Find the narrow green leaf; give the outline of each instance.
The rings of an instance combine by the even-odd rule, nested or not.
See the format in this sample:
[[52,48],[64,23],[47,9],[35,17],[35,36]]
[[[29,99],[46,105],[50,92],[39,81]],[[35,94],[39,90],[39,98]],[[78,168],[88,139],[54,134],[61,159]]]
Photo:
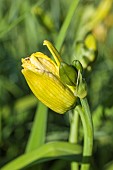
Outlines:
[[45,141],[46,133],[47,115],[48,115],[47,112],[48,111],[47,107],[40,102],[39,102],[35,117],[33,124],[33,125],[30,136],[28,142],[26,149],[26,152],[28,152],[36,149],[42,145],[43,145]]
[[113,170],[113,161],[110,162],[104,166],[104,170]]
[[68,11],[68,13],[64,22],[58,35],[56,43],[56,47],[59,51],[63,43],[67,30],[71,21],[74,14],[76,8],[79,2],[79,0],[73,0],[71,3],[70,7]]
[[13,22],[11,22],[13,23],[5,27],[5,29],[3,29],[0,33],[0,38],[1,38],[13,28],[17,25],[23,20],[24,20],[27,15],[25,14],[19,17]]
[[59,159],[57,158],[63,159],[80,162],[81,160],[81,155],[82,149],[80,145],[77,145],[66,142],[52,142],[45,144],[38,149],[35,150],[31,152],[24,154],[21,156],[17,158],[0,169],[3,170],[14,170],[21,169],[34,164],[34,163],[37,164],[43,162],[45,162],[50,160]]

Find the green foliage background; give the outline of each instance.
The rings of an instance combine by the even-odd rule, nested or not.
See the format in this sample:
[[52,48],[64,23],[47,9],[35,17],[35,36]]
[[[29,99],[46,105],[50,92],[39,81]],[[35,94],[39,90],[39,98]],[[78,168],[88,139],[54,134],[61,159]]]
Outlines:
[[[71,2],[67,0],[47,0],[49,1],[42,0],[36,1],[38,0],[0,0],[0,166],[1,166],[23,153],[28,139],[37,107],[38,101],[31,92],[21,72],[21,58],[28,56],[32,53],[38,51],[42,51],[49,55],[50,55],[46,48],[42,45],[44,38],[54,43],[57,41],[58,34],[67,14]],[[104,41],[98,41],[98,57],[94,64],[91,72],[86,71],[86,78],[88,85],[88,99],[93,117],[94,127],[94,152],[92,162],[92,169],[100,170],[113,168],[113,95],[113,27],[110,27],[107,31],[106,37]],[[84,11],[88,6],[89,12],[93,6],[97,7],[99,2],[98,0],[81,1],[81,2],[73,17],[60,52],[64,60],[70,63],[73,58],[74,53],[76,57],[76,51],[74,51],[74,44],[77,39],[79,39],[79,31],[81,24],[81,18]],[[68,114],[63,115],[59,115],[49,110],[46,141],[52,141],[61,140],[65,141],[68,139],[69,131],[69,119]],[[48,167],[51,170],[69,169],[69,162],[58,160],[38,165],[38,168],[44,169]],[[113,16],[113,7],[111,12]]]

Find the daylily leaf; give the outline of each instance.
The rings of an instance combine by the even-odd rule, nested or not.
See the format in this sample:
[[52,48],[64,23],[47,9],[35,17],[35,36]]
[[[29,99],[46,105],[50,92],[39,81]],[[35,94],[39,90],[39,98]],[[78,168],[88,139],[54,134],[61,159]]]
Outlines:
[[49,160],[60,159],[65,159],[73,161],[73,160],[79,162],[81,161],[81,157],[82,149],[80,145],[77,145],[66,142],[51,142],[44,145],[38,149],[23,155],[17,158],[0,169],[3,170],[13,170],[22,169],[29,166],[33,165],[34,163],[37,164],[42,163],[40,162],[45,162]]

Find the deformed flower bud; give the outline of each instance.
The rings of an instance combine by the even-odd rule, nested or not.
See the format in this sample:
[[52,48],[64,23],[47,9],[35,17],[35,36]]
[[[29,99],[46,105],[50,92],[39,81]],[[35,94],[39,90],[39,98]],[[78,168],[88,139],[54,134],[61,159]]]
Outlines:
[[[24,59],[22,59],[22,68],[23,66],[22,72],[28,84],[32,91],[39,100],[51,109],[56,112],[62,114],[74,107],[76,102],[77,96],[75,96],[73,92],[69,86],[63,83],[60,76],[59,75],[59,70],[61,63],[62,59],[60,58],[59,54],[54,47],[48,40],[44,41],[44,45],[46,45],[52,54],[54,58],[55,61],[54,61],[47,56],[40,52],[33,53],[31,56]],[[68,76],[66,77],[66,82],[68,82],[68,84],[73,83],[75,82],[77,78],[77,74],[73,67],[71,66],[66,65],[68,71],[70,70],[71,70],[72,75],[68,72]],[[71,80],[67,80],[67,78],[68,77]],[[64,80],[63,76],[62,74],[62,79]],[[64,64],[63,67],[64,69]],[[63,71],[64,72],[65,68]]]

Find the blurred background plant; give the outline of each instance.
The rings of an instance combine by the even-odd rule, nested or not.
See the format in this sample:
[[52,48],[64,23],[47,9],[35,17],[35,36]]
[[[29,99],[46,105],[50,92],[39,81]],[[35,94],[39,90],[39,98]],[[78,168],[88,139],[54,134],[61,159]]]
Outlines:
[[[1,166],[18,156],[24,153],[25,147],[27,143],[37,107],[38,101],[32,94],[26,83],[24,78],[21,73],[21,58],[28,56],[32,53],[38,51],[42,51],[47,53],[46,48],[42,44],[43,40],[46,39],[52,41],[53,43],[57,41],[58,34],[68,12],[71,1],[65,0],[47,0],[49,1],[42,0],[36,1],[38,0],[0,0],[0,166]],[[73,17],[65,38],[64,42],[60,52],[65,61],[71,63],[74,58],[75,60],[76,54],[75,45],[77,40],[83,40],[85,33],[91,30],[98,42],[98,55],[97,59],[92,66],[90,71],[86,70],[85,75],[88,85],[88,99],[89,101],[94,124],[94,151],[92,162],[92,169],[101,170],[113,170],[113,100],[113,27],[113,4],[112,0],[108,0],[103,7],[102,4],[103,1],[97,0],[81,0]],[[61,140],[66,141],[68,140],[70,124],[68,114],[61,115],[57,114],[53,114],[53,111],[49,110],[47,125],[47,130],[46,141],[52,141]],[[53,170],[69,169],[71,163],[61,160],[56,160],[40,164],[38,168]],[[101,2],[101,13],[99,13],[99,9],[98,7]]]

